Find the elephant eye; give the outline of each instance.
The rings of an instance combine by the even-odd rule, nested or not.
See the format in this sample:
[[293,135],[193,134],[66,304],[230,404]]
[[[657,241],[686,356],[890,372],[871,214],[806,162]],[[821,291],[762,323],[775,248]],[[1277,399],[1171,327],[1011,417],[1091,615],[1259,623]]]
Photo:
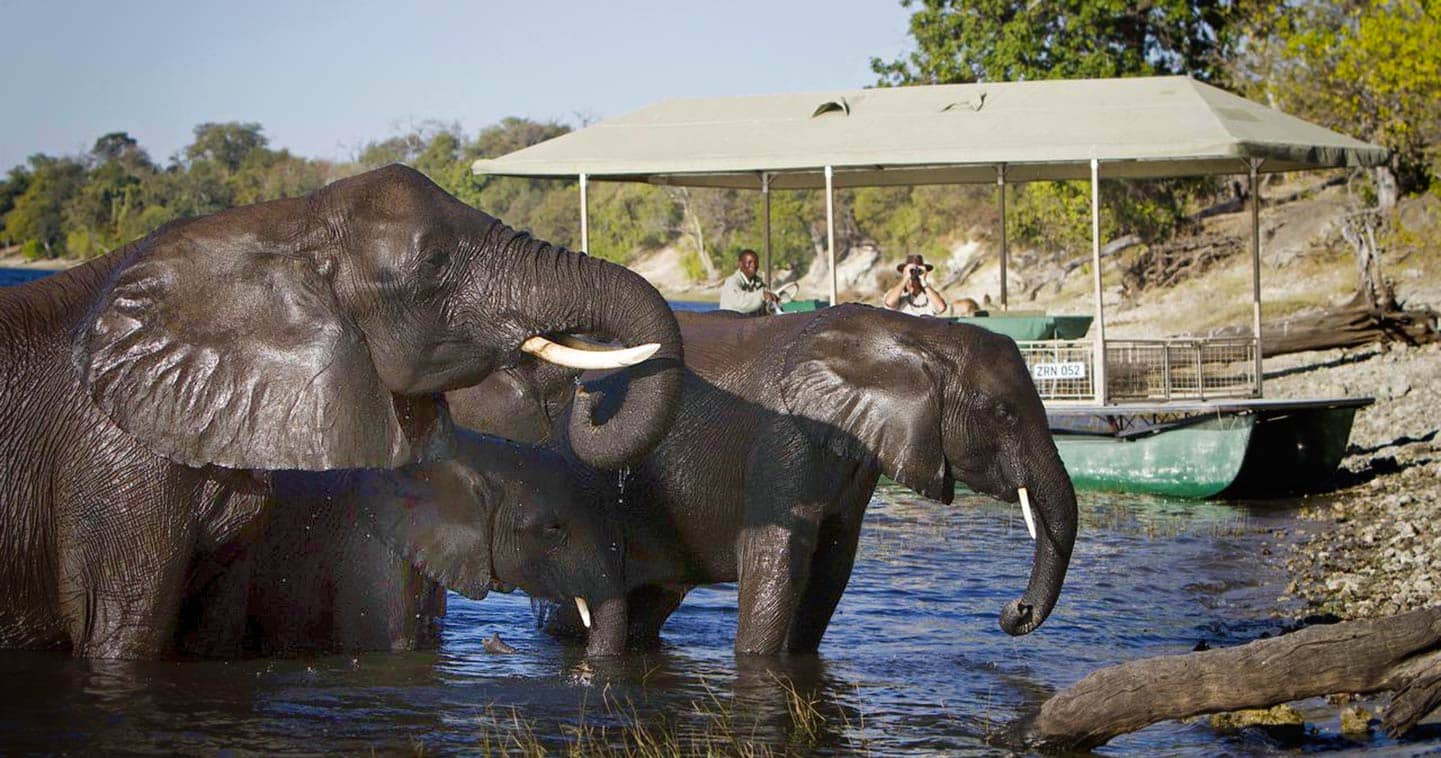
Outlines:
[[435,250],[425,254],[422,260],[421,265],[422,269],[429,274],[433,275],[444,271],[449,268],[451,261],[451,256],[449,252],[444,250]]
[[995,405],[994,411],[997,418],[1003,423],[1008,425],[1013,424],[1016,420],[1015,415],[1005,403],[1001,402]]

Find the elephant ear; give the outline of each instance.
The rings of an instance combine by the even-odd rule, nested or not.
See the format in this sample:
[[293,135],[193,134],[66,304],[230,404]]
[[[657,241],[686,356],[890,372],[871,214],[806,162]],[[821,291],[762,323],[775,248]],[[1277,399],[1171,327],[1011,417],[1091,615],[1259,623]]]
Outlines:
[[790,346],[779,385],[787,408],[810,438],[841,457],[876,465],[885,475],[927,497],[950,504],[955,484],[942,451],[941,385],[922,346],[905,335],[905,320],[886,324],[892,319],[855,317],[881,312],[868,308],[861,312],[842,305],[816,317]]
[[116,424],[158,454],[190,466],[213,464],[235,468],[318,470],[349,467],[395,467],[418,458],[388,391],[381,382],[361,332],[339,307],[328,279],[334,264],[302,249],[305,230],[294,228],[305,210],[297,199],[253,206],[165,228],[135,247],[113,273],[74,340],[73,358],[82,382],[96,403]]
[[452,460],[409,466],[396,470],[370,470],[356,473],[349,488],[381,541],[429,579],[475,600],[486,597],[493,577],[491,543],[493,513],[501,499],[497,490],[474,469]]

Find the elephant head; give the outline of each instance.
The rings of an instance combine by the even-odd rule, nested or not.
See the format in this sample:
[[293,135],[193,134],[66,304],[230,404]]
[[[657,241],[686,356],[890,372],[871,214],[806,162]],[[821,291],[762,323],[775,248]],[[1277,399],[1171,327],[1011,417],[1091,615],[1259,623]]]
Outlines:
[[934,319],[917,318],[857,305],[830,308],[815,317],[788,348],[780,381],[782,398],[813,440],[843,457],[874,462],[884,474],[930,498],[950,504],[957,479],[974,490],[1014,503],[1019,499],[1036,528],[1033,569],[1024,594],[1004,607],[999,623],[1009,635],[1029,634],[1047,618],[1058,598],[1069,564],[1078,525],[1075,493],[1050,434],[1044,408],[1014,341],[976,327]]
[[493,589],[505,591],[518,587],[534,598],[574,605],[588,625],[596,630],[589,640],[590,654],[612,654],[624,649],[627,620],[624,599],[624,560],[620,530],[604,506],[586,499],[586,477],[596,475],[593,470],[582,470],[560,455],[545,449],[463,431],[456,438],[456,458],[417,464],[393,471],[371,470],[354,473],[343,497],[354,499],[375,528],[377,537],[431,580],[477,600]]
[[681,349],[677,326],[665,301],[644,280],[626,269],[538,241],[459,201],[414,170],[396,165],[333,183],[312,195],[264,203],[170,224],[116,254],[116,264],[73,344],[73,360],[91,397],[114,422],[154,451],[179,463],[253,469],[321,469],[398,466],[423,458],[435,409],[425,399],[432,393],[474,384],[529,351],[552,356],[555,346],[532,338],[583,332],[635,346],[657,343],[660,350],[638,368],[638,379],[621,409],[599,425],[589,410],[596,397],[579,392],[570,437],[580,459],[605,468],[627,465],[655,444],[670,423],[679,389]]

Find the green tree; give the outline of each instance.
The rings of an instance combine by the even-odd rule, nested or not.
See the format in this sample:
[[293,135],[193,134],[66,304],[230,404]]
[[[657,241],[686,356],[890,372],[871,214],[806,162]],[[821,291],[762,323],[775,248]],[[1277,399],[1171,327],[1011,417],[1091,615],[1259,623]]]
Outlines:
[[67,201],[79,191],[85,181],[85,166],[72,158],[55,158],[39,154],[30,157],[30,181],[24,192],[14,199],[14,206],[5,216],[6,233],[19,243],[28,257],[60,257],[65,251],[64,207]]
[[1359,138],[1381,144],[1394,151],[1390,163],[1376,174],[1382,206],[1393,205],[1397,194],[1425,189],[1435,174],[1434,152],[1441,135],[1441,0],[1268,0],[1258,3],[1253,19],[1252,37],[1262,41],[1248,49],[1251,76],[1273,102],[1288,111]]
[[1231,0],[1154,0],[1143,3],[1121,0],[901,0],[902,7],[915,8],[909,28],[917,49],[891,62],[872,57],[871,66],[883,86],[1167,74],[1187,74],[1203,79],[1213,79],[1234,40],[1233,24],[1234,4]]
[[[902,0],[903,7],[914,8],[909,27],[917,49],[893,61],[871,60],[881,86],[1046,79],[1185,74],[1207,81],[1224,77],[1226,57],[1242,43],[1244,9],[1234,0],[1157,0],[1140,4],[1123,0],[1060,0],[1042,3],[1032,0]],[[1172,233],[1184,220],[1188,205],[1215,192],[1215,182],[1205,179],[1103,185],[1108,229],[1126,228],[1152,240]],[[1020,241],[1052,249],[1072,249],[1082,230],[1089,237],[1088,187],[1078,184],[1030,185],[1017,192],[1009,231]],[[937,230],[921,222],[933,215],[902,208],[881,235],[918,251],[934,244]]]
[[309,160],[292,155],[288,150],[275,151],[260,149],[251,151],[228,181],[232,203],[239,205],[307,194],[324,187],[331,172],[331,166],[326,162]]
[[258,123],[226,122],[222,123],[204,123],[194,127],[194,141],[184,149],[187,158],[191,163],[209,162],[222,169],[226,175],[239,169],[251,151],[263,149],[268,145],[268,138],[263,135],[263,127]]
[[64,208],[65,245],[67,253],[81,257],[90,257],[107,252],[127,240],[135,228],[134,219],[142,213],[143,184],[156,170],[148,155],[131,136],[124,132],[112,132],[99,138],[86,158],[89,168],[84,183],[76,193],[66,201]]
[[25,193],[31,183],[32,175],[24,165],[11,167],[5,180],[0,180],[0,245],[14,245],[17,241],[6,225],[6,216],[14,207],[16,199]]
[[475,176],[469,167],[475,159],[497,157],[570,132],[566,126],[552,122],[544,123],[516,117],[507,117],[497,124],[483,128],[474,140],[464,145],[456,171],[443,186],[465,202],[503,220],[514,227],[528,230],[537,236],[555,243],[575,247],[579,245],[578,222],[578,182],[574,180],[540,180],[511,177]]
[[[816,219],[824,220],[824,204],[820,193],[804,190],[779,191],[771,190],[771,228],[772,270],[790,270],[798,276],[804,274],[815,253],[811,232],[811,224]],[[756,193],[753,225],[749,231],[746,245],[760,251],[764,243],[764,199]]]
[[626,262],[638,251],[660,247],[671,240],[681,217],[680,209],[661,188],[641,184],[606,182],[593,185],[589,198],[590,240],[591,250],[586,252],[616,262]]
[[117,164],[129,175],[138,176],[154,171],[155,167],[147,152],[139,146],[138,141],[125,132],[112,132],[98,138],[90,153],[90,158],[94,165]]

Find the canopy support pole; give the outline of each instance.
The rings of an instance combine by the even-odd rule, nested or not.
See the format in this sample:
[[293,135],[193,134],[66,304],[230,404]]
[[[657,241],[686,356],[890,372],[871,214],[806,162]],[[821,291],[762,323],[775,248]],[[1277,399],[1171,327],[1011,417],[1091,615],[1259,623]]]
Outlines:
[[1092,328],[1095,332],[1092,380],[1094,393],[1098,403],[1107,404],[1108,396],[1106,377],[1106,347],[1100,248],[1099,160],[1092,157],[1090,161],[1091,181],[1091,196],[1093,251],[1094,320]]
[[1248,166],[1251,213],[1252,293],[1252,321],[1255,355],[1255,390],[1258,397],[1262,396],[1263,366],[1261,327],[1260,250],[1260,228],[1259,224],[1260,188],[1258,173],[1264,160],[1252,158],[1247,161]]
[[998,164],[996,168],[999,201],[1000,235],[1000,290],[999,294],[1001,309],[1004,311],[1008,310],[1008,255],[1006,213],[1006,185],[1005,180],[1006,164]]
[[761,191],[763,198],[764,233],[765,281],[767,286],[774,289],[774,283],[772,279],[772,251],[770,181],[771,176],[769,172],[761,172]]
[[580,211],[581,250],[589,255],[590,249],[588,241],[588,211],[587,196],[588,178],[586,173],[579,173]]
[[833,189],[833,166],[827,165],[824,170],[826,190],[827,232],[827,245],[830,273],[830,305],[835,306],[838,300],[838,292],[835,249]]

